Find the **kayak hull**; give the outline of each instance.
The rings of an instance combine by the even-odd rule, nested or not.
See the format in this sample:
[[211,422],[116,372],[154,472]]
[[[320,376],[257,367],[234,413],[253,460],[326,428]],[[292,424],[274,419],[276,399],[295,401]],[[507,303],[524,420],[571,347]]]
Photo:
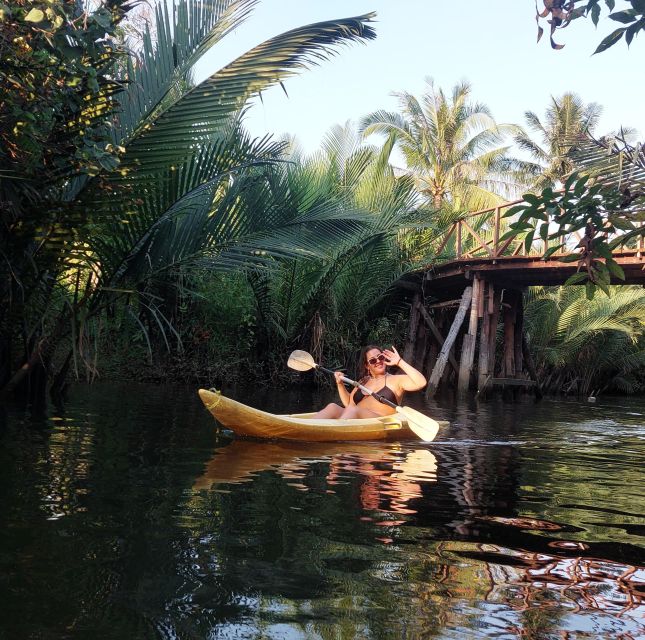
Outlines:
[[250,407],[213,391],[199,389],[199,395],[207,409],[220,424],[233,431],[236,435],[245,437],[322,442],[343,441],[360,441],[418,439],[409,428],[406,420],[398,414],[365,419],[342,420],[338,419],[315,419],[312,413],[304,414],[276,415]]

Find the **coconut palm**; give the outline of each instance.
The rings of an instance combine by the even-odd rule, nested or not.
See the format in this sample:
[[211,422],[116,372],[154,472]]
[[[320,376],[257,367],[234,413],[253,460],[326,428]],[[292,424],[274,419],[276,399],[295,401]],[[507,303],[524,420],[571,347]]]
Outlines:
[[143,47],[113,72],[124,90],[117,96],[121,107],[112,126],[114,149],[121,149],[120,167],[97,167],[96,175],[70,175],[56,194],[49,192],[43,206],[51,209],[54,201],[61,216],[79,221],[60,232],[60,221],[55,218],[42,235],[41,256],[48,249],[47,264],[39,265],[37,251],[31,257],[39,272],[42,295],[32,296],[31,323],[26,319],[29,348],[25,361],[5,388],[12,388],[40,363],[47,362],[72,323],[77,333],[107,305],[123,302],[137,315],[147,308],[153,323],[164,324],[154,294],[146,296],[154,280],[186,264],[228,267],[251,261],[260,262],[272,255],[316,254],[320,239],[302,231],[308,224],[313,231],[322,223],[329,232],[357,225],[355,220],[328,222],[329,210],[315,212],[284,224],[275,207],[264,206],[260,198],[268,189],[259,169],[278,159],[281,145],[265,140],[249,140],[241,130],[238,116],[252,96],[332,54],[337,44],[374,38],[369,15],[306,26],[269,39],[195,85],[191,75],[195,64],[225,36],[242,23],[256,0],[177,0],[170,5],[161,2],[156,8],[156,23],[144,36]]
[[508,156],[509,147],[504,144],[505,137],[520,132],[517,126],[496,123],[486,105],[471,100],[471,85],[465,82],[455,85],[449,98],[442,89],[435,88],[432,79],[427,79],[426,90],[420,99],[407,92],[395,93],[400,105],[399,112],[376,111],[363,119],[361,129],[365,135],[382,134],[394,141],[402,153],[406,166],[403,170],[413,177],[418,190],[425,200],[437,209],[447,205],[454,210],[478,210],[499,204],[504,196],[515,196],[522,163]]
[[552,97],[550,106],[546,109],[544,122],[532,111],[524,112],[529,131],[538,136],[538,142],[525,132],[519,132],[515,137],[515,141],[519,148],[529,153],[534,162],[527,164],[527,168],[534,177],[532,187],[537,190],[549,187],[554,187],[561,182],[574,170],[575,166],[569,152],[575,141],[586,133],[592,133],[597,125],[603,108],[596,103],[585,104],[577,94],[568,92],[557,98]]

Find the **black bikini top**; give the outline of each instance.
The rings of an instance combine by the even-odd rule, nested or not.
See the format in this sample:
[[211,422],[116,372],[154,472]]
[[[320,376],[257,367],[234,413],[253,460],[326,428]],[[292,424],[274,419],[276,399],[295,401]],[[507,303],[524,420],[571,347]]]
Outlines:
[[[392,389],[387,386],[387,375],[386,373],[384,386],[378,391],[374,392],[386,399],[393,403],[398,404],[397,396]],[[353,401],[357,406],[366,396],[359,387],[353,395]]]

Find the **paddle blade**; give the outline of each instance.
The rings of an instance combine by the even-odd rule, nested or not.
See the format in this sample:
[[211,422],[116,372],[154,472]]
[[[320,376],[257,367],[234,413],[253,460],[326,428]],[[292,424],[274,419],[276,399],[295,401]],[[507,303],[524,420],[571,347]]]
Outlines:
[[288,367],[298,371],[308,371],[316,367],[316,364],[313,358],[308,352],[300,350],[295,350],[290,354],[287,364]]
[[423,441],[429,442],[434,440],[438,432],[440,426],[435,420],[409,407],[397,407],[397,412],[401,413],[407,420],[409,428]]

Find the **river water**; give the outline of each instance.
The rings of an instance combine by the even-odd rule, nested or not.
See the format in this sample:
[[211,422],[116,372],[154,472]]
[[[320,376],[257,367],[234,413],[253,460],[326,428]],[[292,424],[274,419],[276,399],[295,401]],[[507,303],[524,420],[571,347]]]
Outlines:
[[[194,390],[143,385],[74,386],[64,407],[51,405],[38,410],[11,406],[0,413],[0,639],[225,638],[524,638],[645,638],[645,400],[601,397],[595,404],[577,401],[465,404],[438,401],[425,405],[411,396],[410,404],[450,423],[433,443],[286,443],[237,440],[219,427],[202,406]],[[277,394],[236,389],[229,395],[249,404],[279,412],[302,411],[327,399],[295,391]]]

